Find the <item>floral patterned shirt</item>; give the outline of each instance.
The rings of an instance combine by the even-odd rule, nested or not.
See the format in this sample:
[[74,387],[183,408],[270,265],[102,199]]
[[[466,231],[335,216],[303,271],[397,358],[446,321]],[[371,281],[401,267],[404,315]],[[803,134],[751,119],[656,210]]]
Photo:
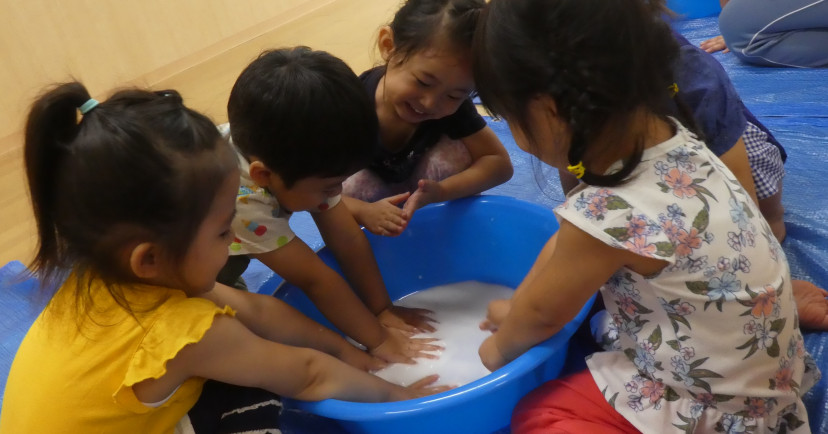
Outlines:
[[555,213],[608,245],[668,262],[666,267],[654,276],[643,276],[623,267],[599,290],[613,319],[609,332],[617,342],[616,350],[593,354],[586,363],[608,402],[642,432],[718,432],[733,433],[808,432],[807,413],[800,398],[819,378],[819,370],[805,349],[794,304],[787,259],[758,209],[730,171],[693,135],[678,124],[675,137],[644,151],[642,161],[626,183],[610,188],[582,185],[572,191]]

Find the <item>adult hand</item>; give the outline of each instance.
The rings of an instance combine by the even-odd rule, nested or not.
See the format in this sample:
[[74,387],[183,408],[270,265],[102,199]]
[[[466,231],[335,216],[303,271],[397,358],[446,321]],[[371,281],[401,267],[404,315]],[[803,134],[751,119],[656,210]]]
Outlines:
[[817,330],[828,330],[828,295],[828,291],[818,287],[809,282],[801,280],[792,280],[793,295],[796,303],[801,328]]
[[712,38],[704,41],[700,44],[700,48],[709,53],[713,53],[719,51],[726,53],[730,51],[727,47],[723,38],[721,35]]

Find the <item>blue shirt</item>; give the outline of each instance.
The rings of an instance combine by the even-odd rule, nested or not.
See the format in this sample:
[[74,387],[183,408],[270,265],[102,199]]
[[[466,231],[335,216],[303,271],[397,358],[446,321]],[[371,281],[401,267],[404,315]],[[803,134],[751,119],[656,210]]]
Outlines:
[[692,44],[680,34],[673,32],[680,47],[680,53],[675,70],[675,79],[678,86],[680,100],[689,107],[708,146],[718,157],[729,151],[744,132],[748,121],[768,134],[768,141],[779,148],[783,161],[787,158],[784,149],[771,133],[749,110],[744,104],[730,80],[725,70],[713,56]]

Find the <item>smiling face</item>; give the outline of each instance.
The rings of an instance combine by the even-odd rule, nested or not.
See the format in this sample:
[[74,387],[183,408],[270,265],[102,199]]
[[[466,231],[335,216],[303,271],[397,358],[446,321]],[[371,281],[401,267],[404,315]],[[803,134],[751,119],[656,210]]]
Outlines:
[[460,55],[446,44],[435,43],[424,49],[411,54],[405,58],[394,52],[393,40],[389,29],[385,28],[380,34],[379,45],[383,57],[387,62],[386,72],[377,90],[377,102],[378,110],[385,110],[406,123],[415,124],[428,120],[442,118],[455,113],[463,101],[468,98],[474,87],[470,59],[464,55]]

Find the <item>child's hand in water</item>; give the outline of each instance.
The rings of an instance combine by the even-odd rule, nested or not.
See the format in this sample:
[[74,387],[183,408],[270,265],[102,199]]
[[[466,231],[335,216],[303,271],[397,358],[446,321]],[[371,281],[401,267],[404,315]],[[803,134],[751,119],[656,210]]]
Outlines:
[[495,343],[495,334],[485,339],[479,348],[478,352],[483,365],[492,372],[503,366],[508,362],[497,347]]
[[353,345],[349,344],[344,346],[341,352],[335,356],[344,362],[363,371],[370,372],[374,372],[384,368],[389,364],[386,361],[358,348]]
[[430,343],[438,340],[435,338],[412,338],[406,335],[403,331],[394,329],[384,328],[386,336],[386,338],[381,344],[374,348],[369,350],[369,353],[390,363],[395,363],[416,364],[415,358],[438,359],[437,355],[427,353],[427,351],[438,351],[443,350],[443,347]]
[[487,309],[487,316],[485,320],[480,323],[479,328],[482,330],[495,332],[506,317],[511,309],[512,303],[511,299],[498,299],[490,302]]
[[435,374],[423,378],[406,387],[401,387],[395,391],[390,398],[391,401],[397,401],[418,398],[444,392],[456,387],[443,385],[439,386],[432,386],[439,378],[439,376]]
[[430,317],[434,312],[426,309],[412,308],[391,305],[391,307],[381,312],[378,316],[381,324],[386,327],[398,329],[411,334],[433,332],[437,330],[431,323],[436,323],[436,320]]
[[418,188],[405,203],[402,210],[407,214],[409,220],[416,210],[428,204],[441,201],[443,196],[443,189],[439,182],[431,180],[422,179],[418,181]]
[[410,214],[398,207],[412,195],[408,192],[382,199],[366,205],[365,210],[360,217],[360,221],[367,230],[377,235],[388,236],[397,236],[404,230],[408,223]]

